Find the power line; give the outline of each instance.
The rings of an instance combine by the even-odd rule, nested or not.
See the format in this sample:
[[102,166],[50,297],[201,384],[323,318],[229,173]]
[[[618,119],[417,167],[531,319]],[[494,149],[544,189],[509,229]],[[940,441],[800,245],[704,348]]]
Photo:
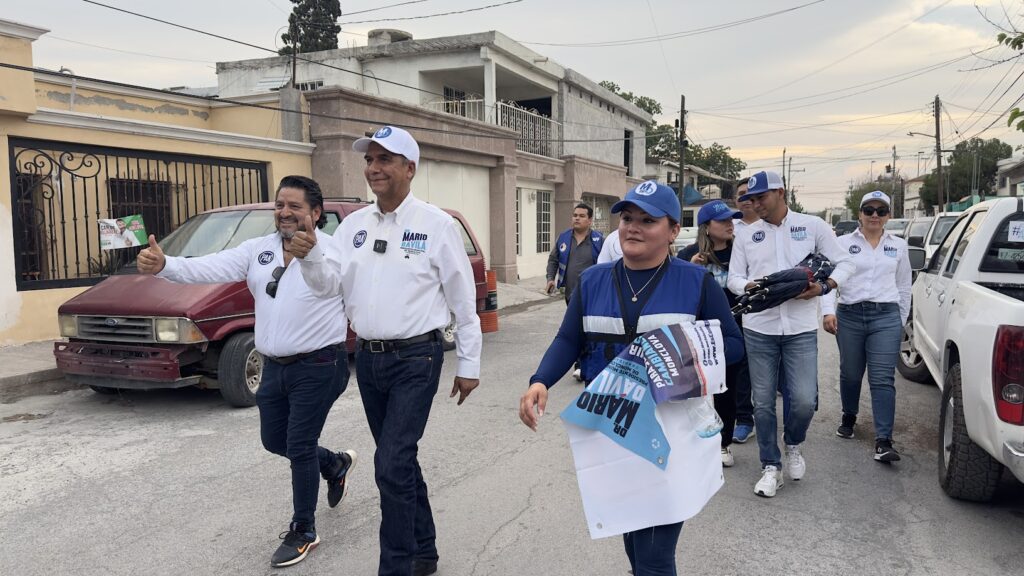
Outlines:
[[121,49],[73,40],[50,34],[47,34],[43,39],[53,39],[69,43],[100,49],[133,55],[143,56],[162,59],[177,61],[206,64],[216,64],[212,61],[198,60],[167,56]]
[[560,43],[540,42],[518,41],[523,44],[542,46],[581,48],[598,47],[611,47],[643,44],[699,35],[707,33],[726,29],[762,20],[804,8],[826,0],[815,0],[810,2],[786,9],[738,20],[669,34],[619,40],[583,43]]
[[[665,64],[667,73],[671,84],[672,84],[673,93],[678,93],[673,73],[666,54],[663,42],[659,41],[658,43],[664,64]],[[650,0],[646,0],[646,3],[651,20],[653,29],[657,35],[658,33],[657,23]]]
[[783,89],[808,78],[836,65],[868,49],[873,47],[896,34],[905,28],[931,14],[948,4],[952,0],[944,0],[943,2],[919,16],[878,38],[826,65],[788,82],[770,89],[717,107],[712,109],[719,109],[732,107],[733,105],[748,101],[777,91]]
[[864,120],[892,116],[903,114],[907,114],[918,110],[918,108],[908,110],[866,117],[859,119],[846,120],[824,123],[813,125],[805,125],[775,130],[771,130],[758,132],[751,132],[720,137],[716,140],[726,140],[732,138],[779,133],[784,132],[803,130],[829,126],[852,123]]
[[400,6],[421,3],[429,0],[411,0],[407,1],[388,5],[359,11],[351,12],[344,16],[350,16],[382,10],[389,8]]
[[521,2],[524,0],[507,0],[507,1],[480,7],[448,12],[425,15],[405,17],[389,18],[369,20],[340,22],[345,25],[384,22],[402,21],[423,19],[474,12]]

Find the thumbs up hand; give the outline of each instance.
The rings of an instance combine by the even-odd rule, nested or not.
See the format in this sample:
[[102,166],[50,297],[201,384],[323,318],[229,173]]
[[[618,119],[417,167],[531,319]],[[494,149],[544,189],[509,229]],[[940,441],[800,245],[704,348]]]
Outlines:
[[148,247],[142,250],[137,257],[137,267],[141,273],[150,274],[157,274],[164,268],[166,261],[165,255],[155,240],[155,236],[151,234],[148,240]]
[[316,228],[311,218],[308,214],[305,218],[305,226],[304,230],[297,231],[288,244],[286,250],[296,257],[302,259],[308,254],[317,243]]

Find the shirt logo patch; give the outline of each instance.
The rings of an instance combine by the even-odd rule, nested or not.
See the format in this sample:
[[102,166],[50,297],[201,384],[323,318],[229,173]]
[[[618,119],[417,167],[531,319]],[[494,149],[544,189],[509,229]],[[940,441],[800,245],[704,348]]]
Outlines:
[[806,227],[802,226],[791,226],[790,229],[791,238],[794,240],[801,241],[806,240],[808,236]]
[[647,196],[651,195],[655,193],[657,189],[657,183],[653,181],[647,181],[639,185],[636,189],[636,194],[643,196]]
[[428,235],[426,234],[413,232],[407,229],[403,233],[402,241],[400,247],[401,250],[405,251],[407,255],[412,254],[420,254],[426,251],[427,247]]
[[758,243],[762,242],[765,239],[766,235],[764,231],[758,231],[753,234],[751,238],[752,238],[753,242]]
[[275,258],[274,251],[264,251],[258,255],[258,262],[262,265],[267,265],[273,262]]
[[353,246],[356,248],[360,248],[364,244],[367,237],[367,233],[366,230],[360,230],[354,235],[353,240]]
[[883,251],[886,256],[893,258],[897,258],[897,247],[888,245],[883,245]]
[[567,248],[567,244],[563,242],[559,246],[559,251],[561,252],[565,252]]
[[861,248],[860,247],[855,245],[851,245],[849,248],[849,252],[851,255],[855,255],[860,253],[861,252]]
[[377,138],[381,139],[389,137],[392,133],[392,129],[386,126],[380,129],[374,134],[373,138]]

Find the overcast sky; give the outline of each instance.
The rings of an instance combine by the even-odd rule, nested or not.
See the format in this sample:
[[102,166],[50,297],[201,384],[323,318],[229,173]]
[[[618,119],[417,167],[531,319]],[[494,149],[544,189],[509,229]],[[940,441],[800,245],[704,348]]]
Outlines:
[[[998,25],[1024,25],[1023,0],[792,0],[524,0],[480,11],[423,19],[344,25],[346,21],[428,15],[496,4],[508,0],[423,0],[411,4],[342,18],[341,44],[365,45],[367,31],[376,27],[398,28],[424,38],[497,30],[595,81],[612,80],[628,91],[656,98],[666,109],[662,121],[670,124],[678,114],[680,94],[686,94],[689,138],[703,145],[720,142],[754,169],[781,169],[783,147],[794,159],[791,183],[804,206],[813,211],[840,204],[850,180],[863,180],[885,168],[896,145],[900,173],[912,177],[933,167],[934,139],[907,136],[908,131],[935,134],[930,104],[937,93],[947,104],[941,117],[944,149],[985,129],[1024,92],[1024,62],[993,63],[1014,54],[1008,47],[994,47],[997,29],[979,14],[978,8]],[[3,0],[2,17],[51,30],[35,44],[35,66],[50,68],[70,67],[76,74],[156,87],[216,85],[214,62],[263,57],[266,53],[73,0]],[[286,0],[109,0],[111,4],[273,49],[292,5]],[[642,39],[713,27],[790,9],[785,13],[709,32],[630,45],[576,47],[538,44],[579,44]],[[1011,131],[1001,119],[981,136],[997,137],[1014,145],[1024,144],[1024,133]],[[403,1],[341,1],[345,15]]]

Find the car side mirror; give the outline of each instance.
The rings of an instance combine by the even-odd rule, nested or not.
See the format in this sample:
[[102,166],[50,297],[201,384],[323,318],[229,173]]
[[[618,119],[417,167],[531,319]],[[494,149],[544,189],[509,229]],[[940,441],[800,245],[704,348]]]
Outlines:
[[916,272],[925,269],[926,259],[925,251],[922,247],[912,246],[908,248],[908,253],[911,269]]
[[912,236],[907,239],[908,245],[913,247],[924,248],[924,236]]

